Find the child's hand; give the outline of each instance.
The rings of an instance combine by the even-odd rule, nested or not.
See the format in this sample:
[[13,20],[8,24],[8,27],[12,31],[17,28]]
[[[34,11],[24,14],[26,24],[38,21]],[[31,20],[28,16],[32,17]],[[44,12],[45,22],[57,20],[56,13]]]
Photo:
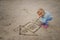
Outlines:
[[41,16],[40,14],[39,18],[43,17]]

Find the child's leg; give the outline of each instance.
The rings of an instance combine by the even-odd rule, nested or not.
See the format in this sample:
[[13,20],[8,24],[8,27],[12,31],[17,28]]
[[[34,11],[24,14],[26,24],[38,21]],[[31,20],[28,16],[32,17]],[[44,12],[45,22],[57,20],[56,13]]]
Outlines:
[[42,23],[41,26],[45,28],[48,28],[48,24],[46,23]]
[[45,23],[42,24],[44,28],[48,28],[49,24],[48,26],[48,22],[52,20],[52,18],[48,18]]
[[46,24],[45,23],[44,28],[48,28],[48,24]]
[[52,16],[51,18],[49,18],[45,21],[51,21],[52,20]]
[[42,23],[42,24],[44,28],[48,28],[48,22],[52,20],[52,18],[48,18],[45,23]]

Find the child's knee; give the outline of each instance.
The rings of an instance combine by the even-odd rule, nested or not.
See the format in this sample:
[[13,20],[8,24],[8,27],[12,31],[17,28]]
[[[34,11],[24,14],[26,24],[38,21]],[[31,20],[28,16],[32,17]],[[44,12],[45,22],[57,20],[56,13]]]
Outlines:
[[51,21],[52,20],[52,16],[51,18],[48,18],[47,21]]

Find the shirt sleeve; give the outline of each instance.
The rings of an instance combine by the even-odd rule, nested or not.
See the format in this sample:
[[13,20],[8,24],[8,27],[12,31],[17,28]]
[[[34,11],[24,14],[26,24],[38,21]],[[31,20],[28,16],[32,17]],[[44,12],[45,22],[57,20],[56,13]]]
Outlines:
[[42,23],[46,23],[46,18],[41,18],[39,19]]

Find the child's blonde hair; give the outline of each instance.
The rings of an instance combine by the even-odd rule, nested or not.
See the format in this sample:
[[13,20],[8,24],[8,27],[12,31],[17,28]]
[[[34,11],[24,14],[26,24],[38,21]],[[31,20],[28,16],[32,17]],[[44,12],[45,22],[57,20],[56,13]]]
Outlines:
[[43,16],[45,13],[44,9],[42,8],[40,8],[37,12],[37,13],[39,16]]

